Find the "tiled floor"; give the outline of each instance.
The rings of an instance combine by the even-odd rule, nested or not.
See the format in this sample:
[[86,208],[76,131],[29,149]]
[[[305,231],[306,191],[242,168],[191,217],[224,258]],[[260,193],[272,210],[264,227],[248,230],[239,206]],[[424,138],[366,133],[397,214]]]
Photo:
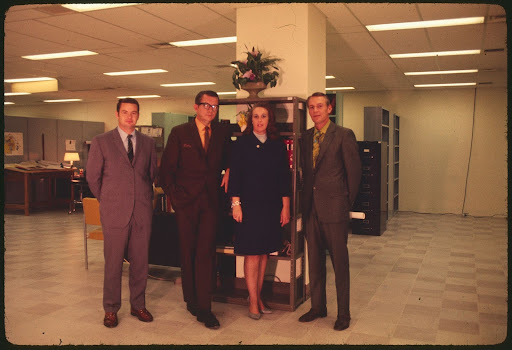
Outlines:
[[[169,281],[149,279],[147,291],[147,306],[156,319],[146,324],[129,315],[126,267],[123,278],[123,305],[119,313],[119,326],[111,330],[103,326],[102,293],[103,264],[102,241],[89,240],[89,270],[84,269],[82,213],[69,215],[64,211],[32,212],[28,217],[15,213],[5,214],[5,327],[7,340],[15,344],[299,344],[495,344],[505,341],[507,333],[507,258],[507,220],[502,218],[483,218],[407,213],[398,213],[388,223],[388,230],[381,236],[349,235],[351,281],[351,305],[352,321],[349,329],[339,332],[332,330],[336,307],[332,269],[328,261],[328,317],[305,324],[297,322],[298,317],[310,308],[309,300],[294,312],[276,311],[258,321],[248,319],[246,307],[214,302],[213,309],[221,324],[220,330],[208,330],[188,313],[182,300],[181,286]],[[179,272],[170,268],[153,267],[152,271],[172,275]]]

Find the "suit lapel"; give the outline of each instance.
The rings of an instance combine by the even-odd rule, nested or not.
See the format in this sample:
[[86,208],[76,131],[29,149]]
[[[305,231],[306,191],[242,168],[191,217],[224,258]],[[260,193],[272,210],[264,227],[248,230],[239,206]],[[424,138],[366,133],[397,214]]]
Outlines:
[[144,139],[144,138],[140,132],[136,130],[135,132],[136,138],[136,147],[134,157],[132,164],[135,164],[138,158],[139,158],[139,154],[144,153],[140,151],[143,149],[145,140]]
[[113,141],[116,147],[121,153],[123,158],[128,162],[130,162],[125,148],[121,137],[117,129],[118,128],[114,129],[112,134],[113,136]]
[[305,149],[303,150],[304,154],[304,159],[305,163],[304,166],[308,166],[312,168],[312,157],[313,143],[313,139],[314,127],[308,130],[307,130],[305,134],[304,135],[304,147]]
[[320,145],[320,148],[318,156],[316,162],[316,168],[318,168],[324,155],[334,137],[335,133],[335,127],[334,123],[331,122],[328,128],[324,137],[324,139]]
[[193,144],[192,146],[196,147],[200,151],[203,156],[207,156],[202,145],[201,139],[199,133],[195,120],[193,120],[188,124],[189,126],[189,131],[191,136],[192,134],[192,140]]

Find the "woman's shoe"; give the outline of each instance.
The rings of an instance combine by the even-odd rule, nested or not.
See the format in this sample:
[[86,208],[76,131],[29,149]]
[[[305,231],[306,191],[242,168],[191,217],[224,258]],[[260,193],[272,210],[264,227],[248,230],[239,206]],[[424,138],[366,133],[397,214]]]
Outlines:
[[260,308],[260,313],[263,314],[271,314],[274,312],[269,308],[265,307],[261,309]]
[[261,318],[261,314],[260,313],[256,314],[253,313],[249,311],[248,314],[249,318],[256,320],[259,320]]

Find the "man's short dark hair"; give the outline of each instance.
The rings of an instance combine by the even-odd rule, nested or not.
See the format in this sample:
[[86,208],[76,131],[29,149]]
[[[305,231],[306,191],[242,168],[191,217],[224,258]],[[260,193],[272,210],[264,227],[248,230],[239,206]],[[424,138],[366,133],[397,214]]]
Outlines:
[[124,103],[135,104],[137,107],[137,111],[139,111],[139,104],[137,100],[133,98],[122,98],[118,100],[117,106],[116,109],[118,113],[120,110],[121,104]]
[[307,107],[309,104],[309,100],[313,97],[323,97],[325,98],[325,102],[327,106],[330,105],[330,100],[328,96],[324,93],[320,92],[316,92],[307,98],[307,104],[306,102]]
[[196,105],[200,104],[203,96],[205,95],[219,99],[218,95],[216,92],[209,90],[203,90],[205,91],[201,91],[196,95],[195,99],[195,103]]

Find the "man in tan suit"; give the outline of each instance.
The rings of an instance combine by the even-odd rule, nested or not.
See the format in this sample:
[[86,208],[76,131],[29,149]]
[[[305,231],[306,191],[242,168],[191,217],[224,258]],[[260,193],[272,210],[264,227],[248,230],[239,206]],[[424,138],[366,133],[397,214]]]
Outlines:
[[145,291],[147,282],[149,242],[151,233],[152,217],[153,182],[156,176],[157,165],[155,141],[134,129],[139,116],[139,105],[136,99],[126,98],[118,101],[116,113],[118,127],[94,138],[91,144],[86,171],[86,177],[91,191],[100,202],[100,214],[104,236],[104,257],[105,261],[103,303],[105,312],[104,325],[110,328],[117,326],[118,322],[117,313],[121,306],[121,279],[125,251],[129,262],[129,279],[131,314],[143,322],[150,322],[154,319],[145,306]]
[[349,327],[350,320],[349,301],[349,264],[347,242],[350,218],[349,213],[357,195],[362,171],[357,142],[352,130],[336,125],[328,119],[332,108],[326,95],[322,93],[315,93],[307,99],[307,105],[314,127],[305,132],[301,144],[303,178],[303,216],[306,220],[306,236],[308,247],[308,255],[311,297],[311,310],[299,318],[299,322],[310,322],[318,318],[327,316],[326,299],[326,249],[328,250],[334,269],[338,309],[334,330],[343,330]]

